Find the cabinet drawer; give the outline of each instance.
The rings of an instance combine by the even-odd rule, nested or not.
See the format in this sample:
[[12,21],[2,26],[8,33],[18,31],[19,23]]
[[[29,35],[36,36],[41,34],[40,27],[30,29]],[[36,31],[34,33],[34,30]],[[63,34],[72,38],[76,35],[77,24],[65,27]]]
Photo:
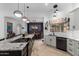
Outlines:
[[74,47],[74,42],[75,44],[74,40],[70,39],[68,39],[67,42],[67,46],[72,47]]
[[67,51],[71,54],[74,55],[74,49],[70,47],[67,47]]
[[71,39],[67,39],[68,42],[73,43],[75,41]]
[[75,43],[78,48],[79,46],[79,42],[75,41],[77,42]]
[[72,43],[67,43],[67,46],[73,47],[75,45]]

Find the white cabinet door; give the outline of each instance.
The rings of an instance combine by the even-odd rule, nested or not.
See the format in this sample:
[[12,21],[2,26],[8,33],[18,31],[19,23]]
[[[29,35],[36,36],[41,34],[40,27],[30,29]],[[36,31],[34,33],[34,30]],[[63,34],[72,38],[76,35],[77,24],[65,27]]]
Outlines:
[[67,42],[67,51],[71,54],[75,56],[79,56],[79,41],[71,40],[73,39],[68,39]]
[[53,36],[52,35],[51,39],[50,43],[51,41],[51,46],[52,46],[56,47],[56,38],[57,37]]
[[71,47],[67,47],[67,51],[71,54],[74,55],[74,49]]
[[79,42],[77,41],[75,41],[75,55],[78,56],[79,56]]
[[67,39],[67,50],[70,54],[75,55],[75,48],[74,50],[75,46],[75,41],[72,39]]
[[51,37],[47,36],[45,38],[45,43],[49,45],[50,45],[50,38]]
[[56,37],[54,36],[45,36],[45,43],[51,46],[57,47],[56,46]]

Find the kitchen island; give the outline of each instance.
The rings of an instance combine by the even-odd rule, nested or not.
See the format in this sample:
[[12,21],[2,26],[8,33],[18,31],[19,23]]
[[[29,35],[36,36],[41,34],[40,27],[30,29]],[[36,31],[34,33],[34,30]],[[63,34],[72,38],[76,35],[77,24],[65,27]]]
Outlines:
[[2,41],[0,41],[0,56],[26,56],[31,55],[32,48],[33,44],[33,36],[35,35],[31,34],[26,35],[23,39],[22,35],[16,36],[15,37],[6,39]]
[[0,56],[23,56],[27,55],[27,48],[26,50],[27,46],[28,43],[6,43],[4,44],[0,44]]

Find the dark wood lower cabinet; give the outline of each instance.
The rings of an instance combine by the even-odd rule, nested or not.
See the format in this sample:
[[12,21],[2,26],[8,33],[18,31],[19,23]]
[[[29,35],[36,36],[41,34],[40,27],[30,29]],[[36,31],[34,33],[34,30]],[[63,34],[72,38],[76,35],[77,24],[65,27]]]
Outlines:
[[20,51],[0,51],[0,56],[21,56],[22,54],[22,52]]
[[24,41],[24,39],[20,39],[19,41],[19,39],[12,42],[10,43],[23,43],[24,42],[25,44],[27,41],[27,45],[26,43],[25,47],[24,46],[22,50],[17,50],[19,49],[15,50],[14,49],[8,50],[0,50],[0,56],[31,56],[32,49],[34,41],[33,39],[27,38],[27,40],[26,42],[26,38]]
[[0,56],[27,56],[27,45],[21,50],[0,50]]
[[23,51],[19,50],[17,50],[13,51],[15,50],[7,51],[0,51],[0,56],[27,56],[27,50],[25,49],[21,50]]
[[30,56],[31,56],[33,44],[34,42],[34,40],[31,40],[28,45],[27,50],[27,55]]

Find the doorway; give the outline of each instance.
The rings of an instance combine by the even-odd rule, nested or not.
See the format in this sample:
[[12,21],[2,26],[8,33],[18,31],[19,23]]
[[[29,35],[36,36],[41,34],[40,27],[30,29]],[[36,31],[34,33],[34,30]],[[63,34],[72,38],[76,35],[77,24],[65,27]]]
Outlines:
[[27,24],[27,28],[28,34],[30,34],[34,33],[35,34],[35,38],[38,39],[44,38],[43,37],[43,23],[41,22],[36,23],[38,22],[32,22],[34,23],[29,23]]

